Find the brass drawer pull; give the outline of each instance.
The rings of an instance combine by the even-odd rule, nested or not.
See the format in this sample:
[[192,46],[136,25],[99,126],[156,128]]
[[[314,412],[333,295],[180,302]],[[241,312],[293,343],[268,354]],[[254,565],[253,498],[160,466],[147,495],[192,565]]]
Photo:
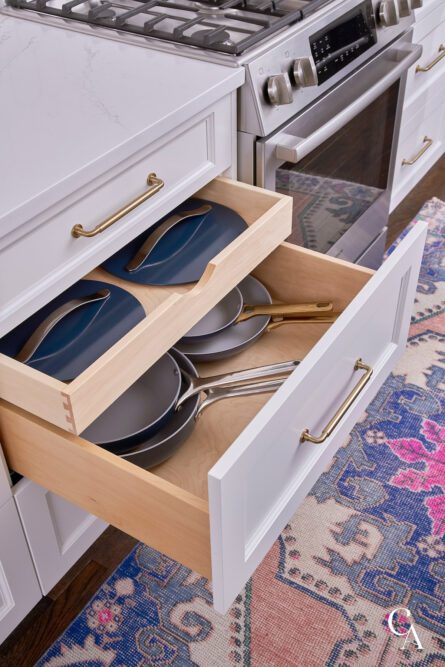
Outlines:
[[72,228],[71,233],[74,238],[85,237],[91,238],[101,233],[123,217],[153,196],[164,187],[164,181],[158,178],[155,173],[150,173],[147,178],[148,190],[122,208],[98,225],[93,229],[89,231],[85,230],[81,224],[77,224]]
[[427,136],[425,136],[423,140],[424,145],[420,151],[419,151],[415,157],[409,160],[405,159],[402,160],[402,166],[411,166],[415,164],[429,149],[434,143],[432,139]]
[[367,371],[365,374],[360,380],[341,405],[338,410],[322,431],[321,435],[317,437],[310,434],[309,430],[307,428],[301,435],[301,442],[307,441],[316,444],[322,444],[329,437],[368,383],[373,373],[373,369],[359,358],[355,363],[354,367],[354,371],[361,370]]
[[423,73],[431,71],[435,66],[445,58],[445,45],[441,44],[438,49],[439,53],[439,54],[430,64],[426,66],[422,66],[418,65],[416,68],[416,73]]

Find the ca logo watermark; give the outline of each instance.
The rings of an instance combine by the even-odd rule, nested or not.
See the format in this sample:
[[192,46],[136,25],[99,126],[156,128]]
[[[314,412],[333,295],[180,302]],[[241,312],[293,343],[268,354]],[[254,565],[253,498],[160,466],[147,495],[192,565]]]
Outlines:
[[405,637],[405,641],[400,650],[404,650],[407,644],[413,643],[417,646],[417,650],[423,650],[423,646],[420,640],[419,636],[413,623],[410,619],[413,617],[409,609],[403,608],[397,608],[387,615],[387,619],[389,630],[395,635],[399,637]]

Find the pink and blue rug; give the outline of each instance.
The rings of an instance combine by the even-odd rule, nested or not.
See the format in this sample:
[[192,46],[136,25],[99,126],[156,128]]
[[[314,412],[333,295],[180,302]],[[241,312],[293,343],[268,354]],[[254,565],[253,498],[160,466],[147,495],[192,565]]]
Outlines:
[[[445,204],[436,199],[427,203],[417,217],[430,223],[407,350],[402,360],[313,489],[225,617],[214,613],[208,581],[143,544],[138,545],[39,663],[37,667],[231,667],[445,667]],[[396,629],[403,633],[413,620],[423,650],[390,632],[387,614],[399,607],[410,609],[412,619],[400,612]]]

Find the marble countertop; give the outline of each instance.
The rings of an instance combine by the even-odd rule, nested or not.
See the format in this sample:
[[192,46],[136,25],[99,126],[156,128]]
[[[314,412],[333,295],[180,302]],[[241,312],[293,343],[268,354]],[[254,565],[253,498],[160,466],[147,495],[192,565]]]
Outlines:
[[0,238],[6,235],[141,148],[150,144],[242,84],[244,80],[244,70],[210,63],[43,24],[0,14]]

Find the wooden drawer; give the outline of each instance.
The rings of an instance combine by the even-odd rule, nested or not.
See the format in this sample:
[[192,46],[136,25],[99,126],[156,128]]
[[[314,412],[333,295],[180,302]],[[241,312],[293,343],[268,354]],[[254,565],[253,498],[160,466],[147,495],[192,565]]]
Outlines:
[[96,270],[89,277],[120,284],[138,298],[148,313],[147,317],[70,384],[66,384],[0,354],[0,397],[5,399],[48,421],[74,433],[80,433],[204,315],[291,233],[291,198],[226,179],[216,179],[196,194],[202,197],[233,208],[246,220],[250,227],[211,261],[198,284],[181,287],[146,287],[127,282],[121,282],[102,270]]
[[[418,223],[375,275],[370,270],[284,243],[254,271],[278,301],[332,299],[337,310],[345,310],[333,325],[311,324],[284,327],[262,337],[255,345],[235,358],[201,367],[203,375],[294,358],[303,361],[273,397],[253,397],[222,402],[211,407],[197,423],[192,435],[173,457],[149,473],[79,437],[62,430],[4,401],[0,402],[0,432],[9,466],[27,477],[213,580],[214,606],[223,613],[272,544],[402,354],[406,340],[426,233],[426,224]],[[321,444],[300,441],[304,430],[319,434],[335,414],[340,415],[335,428]],[[374,371],[354,370],[359,357]]]
[[445,142],[444,128],[445,124],[445,104],[441,104],[432,114],[427,115],[425,108],[421,109],[408,123],[403,125],[398,146],[391,203],[391,209],[395,208],[441,156],[444,152]]
[[[68,191],[62,200],[0,240],[0,337],[92,269],[207,183],[230,167],[232,162],[231,128],[234,122],[232,97],[229,95],[158,140],[146,146],[135,138],[135,148],[131,156],[111,168],[107,168],[102,174],[74,192]],[[80,223],[88,232],[136,198],[153,188],[147,184],[147,176],[153,172],[165,183],[162,188],[104,231],[91,238],[74,238],[72,228]]]

